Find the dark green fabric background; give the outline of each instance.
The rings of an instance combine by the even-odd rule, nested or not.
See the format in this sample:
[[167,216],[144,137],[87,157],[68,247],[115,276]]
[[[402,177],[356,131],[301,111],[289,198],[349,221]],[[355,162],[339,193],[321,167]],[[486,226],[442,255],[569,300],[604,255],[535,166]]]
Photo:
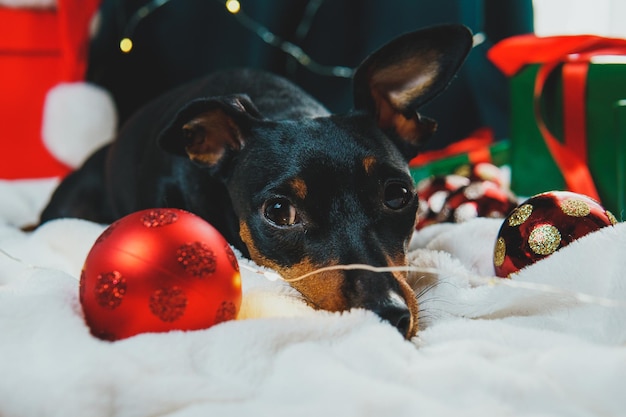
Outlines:
[[[386,1],[364,0],[326,0],[321,3],[305,37],[297,38],[295,31],[303,16],[308,0],[239,0],[245,13],[280,36],[301,46],[313,59],[322,64],[354,67],[371,52],[399,34],[440,23],[463,23],[476,32],[485,32],[487,41],[473,50],[457,79],[445,93],[422,109],[423,113],[438,120],[440,127],[430,147],[438,148],[466,136],[480,126],[491,126],[499,139],[508,135],[508,91],[506,78],[484,57],[487,49],[502,38],[533,31],[531,0],[396,0]],[[88,79],[107,88],[114,96],[122,122],[139,106],[167,89],[216,69],[245,66],[267,69],[290,78],[335,112],[347,112],[351,107],[351,84],[350,80],[317,75],[297,65],[284,53],[268,45],[244,27],[225,10],[224,2],[212,0],[172,0],[140,21],[132,36],[135,47],[130,54],[120,53],[118,45],[133,14],[146,0],[104,0],[101,9],[101,27],[91,44]]]

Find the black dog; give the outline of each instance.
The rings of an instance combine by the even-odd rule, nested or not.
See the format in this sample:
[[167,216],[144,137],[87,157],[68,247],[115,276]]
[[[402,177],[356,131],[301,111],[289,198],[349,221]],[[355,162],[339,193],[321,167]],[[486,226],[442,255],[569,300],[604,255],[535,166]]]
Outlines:
[[[155,207],[177,207],[196,213],[214,225],[242,254],[290,279],[325,266],[356,263],[377,266],[406,266],[406,249],[416,221],[417,200],[407,164],[437,127],[434,121],[418,114],[415,110],[441,92],[452,79],[471,48],[472,36],[464,26],[452,25],[429,28],[401,36],[367,58],[353,76],[355,111],[347,115],[330,115],[322,105],[284,79],[259,71],[243,70],[220,72],[181,87],[143,107],[121,130],[116,141],[92,156],[81,169],[65,178],[42,215],[42,221],[60,217],[79,217],[106,224],[137,210]],[[369,309],[398,328],[406,338],[415,334],[418,326],[417,301],[403,274],[352,270],[324,272],[292,283],[308,303],[317,308],[339,311],[355,308]]]

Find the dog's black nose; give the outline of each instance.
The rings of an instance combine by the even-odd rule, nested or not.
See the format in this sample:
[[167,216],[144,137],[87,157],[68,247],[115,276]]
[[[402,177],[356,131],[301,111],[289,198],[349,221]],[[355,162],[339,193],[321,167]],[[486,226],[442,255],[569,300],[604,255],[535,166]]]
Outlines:
[[411,313],[409,309],[405,304],[393,299],[379,305],[372,311],[384,320],[388,321],[392,325],[397,328],[400,333],[406,338],[411,327]]

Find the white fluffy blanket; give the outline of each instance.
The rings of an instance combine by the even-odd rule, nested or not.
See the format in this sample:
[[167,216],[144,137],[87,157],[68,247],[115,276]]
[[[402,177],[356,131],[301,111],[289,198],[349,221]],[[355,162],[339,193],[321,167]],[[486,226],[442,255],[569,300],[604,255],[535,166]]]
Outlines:
[[338,314],[310,310],[283,281],[268,281],[260,275],[243,270],[244,299],[239,320],[223,323],[203,331],[144,334],[110,344],[92,337],[84,323],[77,297],[79,272],[87,252],[105,226],[77,220],[58,220],[27,234],[18,228],[35,220],[55,181],[0,182],[0,416],[177,416],[509,416],[626,416],[626,254],[626,224],[621,223],[584,237],[521,272],[514,280],[490,280],[493,244],[500,222],[481,218],[461,225],[435,225],[416,234],[411,255],[414,265],[439,269],[441,282],[421,297],[424,329],[411,341],[404,341],[397,331],[367,311],[354,311]]

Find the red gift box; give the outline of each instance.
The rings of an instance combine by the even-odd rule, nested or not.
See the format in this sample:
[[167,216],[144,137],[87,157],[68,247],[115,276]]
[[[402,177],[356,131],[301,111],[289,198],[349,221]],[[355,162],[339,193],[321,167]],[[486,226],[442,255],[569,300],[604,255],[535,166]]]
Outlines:
[[57,83],[82,80],[85,74],[89,23],[99,4],[99,0],[58,0],[57,8],[53,10],[19,9],[0,7],[0,66],[2,73],[0,80],[0,132],[2,143],[0,155],[0,179],[38,178],[65,175],[70,169],[52,156],[43,145],[41,131],[43,107],[47,91]]

